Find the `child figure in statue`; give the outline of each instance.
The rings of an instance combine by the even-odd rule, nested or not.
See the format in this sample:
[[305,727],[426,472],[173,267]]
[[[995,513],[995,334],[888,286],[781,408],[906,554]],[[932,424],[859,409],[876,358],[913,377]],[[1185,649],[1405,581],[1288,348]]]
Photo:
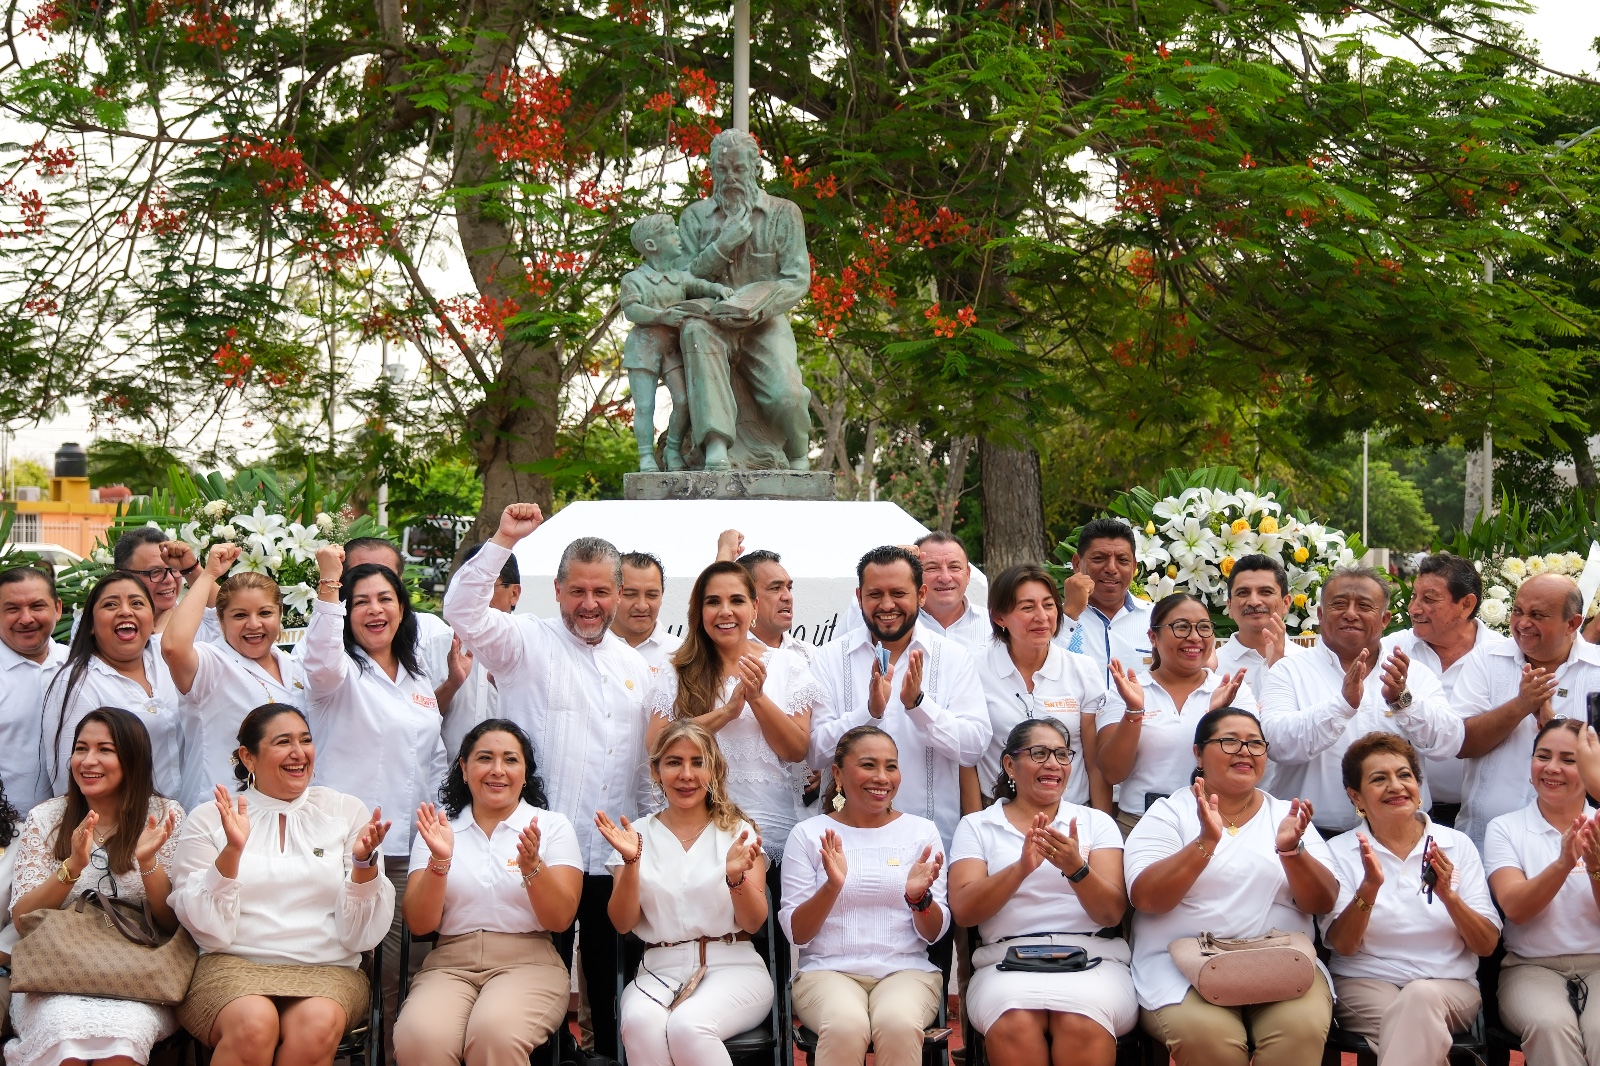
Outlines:
[[652,214],[639,219],[630,230],[631,242],[645,262],[621,278],[619,304],[624,315],[633,325],[624,343],[623,358],[635,411],[634,424],[641,471],[658,471],[654,450],[655,397],[658,381],[665,380],[672,403],[665,448],[666,468],[679,471],[687,466],[680,452],[689,416],[683,358],[679,344],[679,329],[689,313],[676,306],[691,298],[724,297],[733,293],[728,287],[700,279],[679,266],[684,252],[675,221],[668,214]]

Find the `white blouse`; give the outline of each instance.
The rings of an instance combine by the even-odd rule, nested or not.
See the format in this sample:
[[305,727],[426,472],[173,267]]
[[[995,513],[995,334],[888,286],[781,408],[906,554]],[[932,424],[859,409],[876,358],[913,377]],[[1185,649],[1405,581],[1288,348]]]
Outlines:
[[361,885],[352,881],[352,851],[371,813],[358,798],[314,785],[290,802],[269,797],[252,788],[244,793],[250,830],[235,878],[224,878],[214,864],[227,842],[215,802],[193,810],[179,835],[169,902],[202,951],[233,954],[257,963],[358,966],[360,953],[378,945],[391,927],[395,906],[395,887],[382,873]]
[[442,720],[432,681],[399,667],[393,680],[359,648],[360,661],[346,653],[343,642],[345,604],[317,599],[303,642],[307,647],[304,663],[311,690],[310,726],[318,751],[316,781],[357,797],[394,824],[383,845],[384,856],[410,858],[415,814],[421,802],[434,802],[448,770],[442,736]]
[[[61,862],[54,854],[56,837],[66,810],[67,799],[63,796],[47,800],[34,808],[19,831],[19,838],[6,850],[15,852],[15,867],[8,885],[9,897],[8,909],[33,890],[55,876]],[[146,899],[143,880],[134,865],[119,874],[111,874],[105,849],[97,845],[72,890],[59,906],[63,909],[75,902],[81,892],[93,889],[136,904]],[[158,796],[151,796],[148,803],[148,813],[163,820],[169,811],[177,813],[178,827],[157,854],[157,862],[171,874],[178,835],[185,823],[183,809],[174,801]]]
[[[1196,723],[1209,711],[1211,697],[1221,680],[1221,673],[1208,669],[1200,686],[1192,691],[1181,708],[1150,672],[1137,675],[1145,696],[1144,715],[1131,772],[1120,784],[1117,805],[1120,811],[1137,814],[1146,811],[1146,794],[1155,793],[1165,796],[1186,785],[1195,767],[1193,747]],[[1097,736],[1103,735],[1108,727],[1122,724],[1128,707],[1113,683],[1108,689],[1106,700],[1097,717]],[[1242,688],[1235,703],[1254,711],[1254,698]]]
[[[1073,885],[1056,866],[1046,862],[1029,874],[996,914],[978,926],[983,943],[992,944],[1004,938],[1051,932],[1097,933],[1099,926],[1084,910]],[[967,858],[983,861],[990,876],[1020,860],[1026,838],[1005,816],[1005,802],[997,802],[964,818],[957,828],[949,858],[950,865]],[[1094,851],[1113,850],[1120,864],[1124,842],[1116,823],[1107,814],[1092,808],[1062,801],[1052,825],[1063,834],[1069,833],[1072,821],[1076,820],[1080,849],[1086,862]]]
[[[1172,960],[1167,947],[1175,939],[1209,933],[1226,938],[1244,938],[1265,935],[1274,929],[1314,936],[1312,917],[1297,908],[1275,846],[1277,829],[1290,810],[1290,802],[1263,794],[1264,801],[1254,816],[1240,826],[1238,835],[1222,834],[1213,855],[1182,900],[1166,913],[1132,912],[1133,978],[1141,1008],[1152,1011],[1181,1002],[1191,986]],[[1187,789],[1181,789],[1151,805],[1125,842],[1124,869],[1129,890],[1148,867],[1194,845],[1201,831],[1195,796]],[[1303,840],[1308,855],[1332,869],[1329,847],[1313,826],[1307,827]]]
[[69,702],[66,691],[70,667],[63,663],[46,693],[43,720],[44,724],[43,751],[55,750],[49,769],[50,784],[57,795],[66,793],[75,726],[92,710],[107,705],[129,710],[145,725],[151,741],[154,790],[170,797],[180,794],[181,760],[181,740],[178,722],[179,697],[170,672],[159,653],[159,635],[152,635],[143,654],[144,671],[153,691],[147,694],[139,683],[119,672],[97,656],[91,656]]
[[[748,822],[741,822],[730,832],[710,823],[688,848],[653,814],[632,824],[644,842],[639,871],[641,920],[632,932],[648,945],[678,943],[703,937],[724,937],[739,931],[730,891],[726,882],[726,856],[742,832],[756,833]],[[614,848],[605,865],[614,877],[624,863]]]
[[[783,761],[771,748],[751,707],[746,703],[738,717],[725,724],[715,735],[726,762],[729,795],[760,830],[765,851],[773,862],[781,861],[783,843],[802,815],[803,774],[796,774],[798,764]],[[768,648],[761,657],[768,670],[762,691],[784,714],[792,716],[817,707],[822,694],[805,661],[793,652]],[[669,665],[656,675],[649,713],[670,721],[676,718],[674,706],[678,691],[678,672]],[[725,678],[717,700],[727,702],[737,681]],[[657,811],[663,804],[659,798],[651,797]]]
[[[540,834],[539,857],[545,866],[567,866],[582,871],[583,864],[573,827],[565,816],[521,802],[487,837],[475,819],[470,804],[450,822],[454,835],[452,859],[446,881],[443,912],[438,931],[448,937],[477,931],[520,933],[545,930],[529,900],[518,860],[519,836],[536,818]],[[413,842],[409,874],[426,868],[432,856],[426,841],[418,834]]]
[[[1504,938],[1508,951],[1526,958],[1543,958],[1571,954],[1600,954],[1600,913],[1585,866],[1580,856],[1553,899],[1527,923],[1505,922]],[[1531,879],[1546,870],[1560,856],[1562,832],[1543,816],[1536,801],[1521,810],[1500,816],[1489,823],[1483,853],[1483,863],[1487,877],[1504,868],[1515,868]],[[1586,804],[1584,818],[1593,818],[1596,809]]]
[[[826,814],[799,822],[789,836],[782,871],[782,904],[778,922],[800,956],[795,971],[827,970],[880,979],[900,970],[939,971],[927,956],[928,943],[914,925],[914,915],[905,898],[907,875],[926,847],[939,854],[943,849],[938,827],[931,820],[905,813],[879,828],[854,828]],[[796,908],[813,897],[827,879],[821,856],[822,834],[831,829],[841,838],[848,867],[844,886],[817,934],[806,943],[796,943],[791,925]],[[943,916],[939,937],[949,928],[946,863],[931,888]]]
[[283,681],[278,681],[261,665],[225,643],[195,643],[197,668],[189,693],[179,695],[179,718],[183,733],[184,751],[179,799],[191,810],[212,801],[215,786],[222,783],[231,791],[236,784],[233,763],[239,725],[252,709],[268,703],[283,703],[305,711],[308,693],[303,665],[281,649],[272,649]]

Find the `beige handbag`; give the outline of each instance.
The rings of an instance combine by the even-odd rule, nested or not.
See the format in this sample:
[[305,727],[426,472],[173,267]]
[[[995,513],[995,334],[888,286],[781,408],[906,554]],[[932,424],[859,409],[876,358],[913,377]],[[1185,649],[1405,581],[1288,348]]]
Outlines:
[[12,954],[11,991],[113,998],[169,1006],[183,1002],[199,955],[190,933],[182,928],[163,940],[146,903],[138,907],[87,889],[70,908],[31,911],[16,920],[21,937]]
[[1181,973],[1208,1003],[1228,1007],[1274,1003],[1298,998],[1310,990],[1315,978],[1315,950],[1306,934],[1273,930],[1266,936],[1227,940],[1207,934],[1173,940],[1168,951]]

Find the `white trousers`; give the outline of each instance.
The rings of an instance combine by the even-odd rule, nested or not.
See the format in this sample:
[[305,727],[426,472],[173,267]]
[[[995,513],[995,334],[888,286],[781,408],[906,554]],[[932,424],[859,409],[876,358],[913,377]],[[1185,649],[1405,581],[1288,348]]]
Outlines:
[[766,966],[749,941],[730,944],[714,943],[707,946],[707,973],[690,996],[669,1012],[665,1005],[698,966],[698,945],[647,950],[637,978],[624,989],[620,1005],[622,1038],[630,1066],[730,1066],[731,1059],[721,1041],[760,1025],[768,1016],[774,1001],[774,989]]

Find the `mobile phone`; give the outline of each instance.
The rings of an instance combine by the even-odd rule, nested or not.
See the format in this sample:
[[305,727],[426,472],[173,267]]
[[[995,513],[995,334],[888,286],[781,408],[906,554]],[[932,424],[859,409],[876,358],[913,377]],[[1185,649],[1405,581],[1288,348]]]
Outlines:
[[880,645],[874,648],[880,674],[885,676],[889,676],[891,672],[890,657],[890,653],[888,649]]
[[1434,840],[1431,834],[1426,837],[1423,847],[1423,859],[1421,873],[1421,882],[1429,903],[1433,903],[1434,891],[1439,876],[1430,858]]
[[1037,945],[1022,945],[1015,948],[1018,957],[1026,959],[1065,959],[1082,952],[1082,949],[1073,946],[1042,944]]
[[1600,730],[1600,692],[1592,691],[1586,694],[1586,713],[1588,725]]

